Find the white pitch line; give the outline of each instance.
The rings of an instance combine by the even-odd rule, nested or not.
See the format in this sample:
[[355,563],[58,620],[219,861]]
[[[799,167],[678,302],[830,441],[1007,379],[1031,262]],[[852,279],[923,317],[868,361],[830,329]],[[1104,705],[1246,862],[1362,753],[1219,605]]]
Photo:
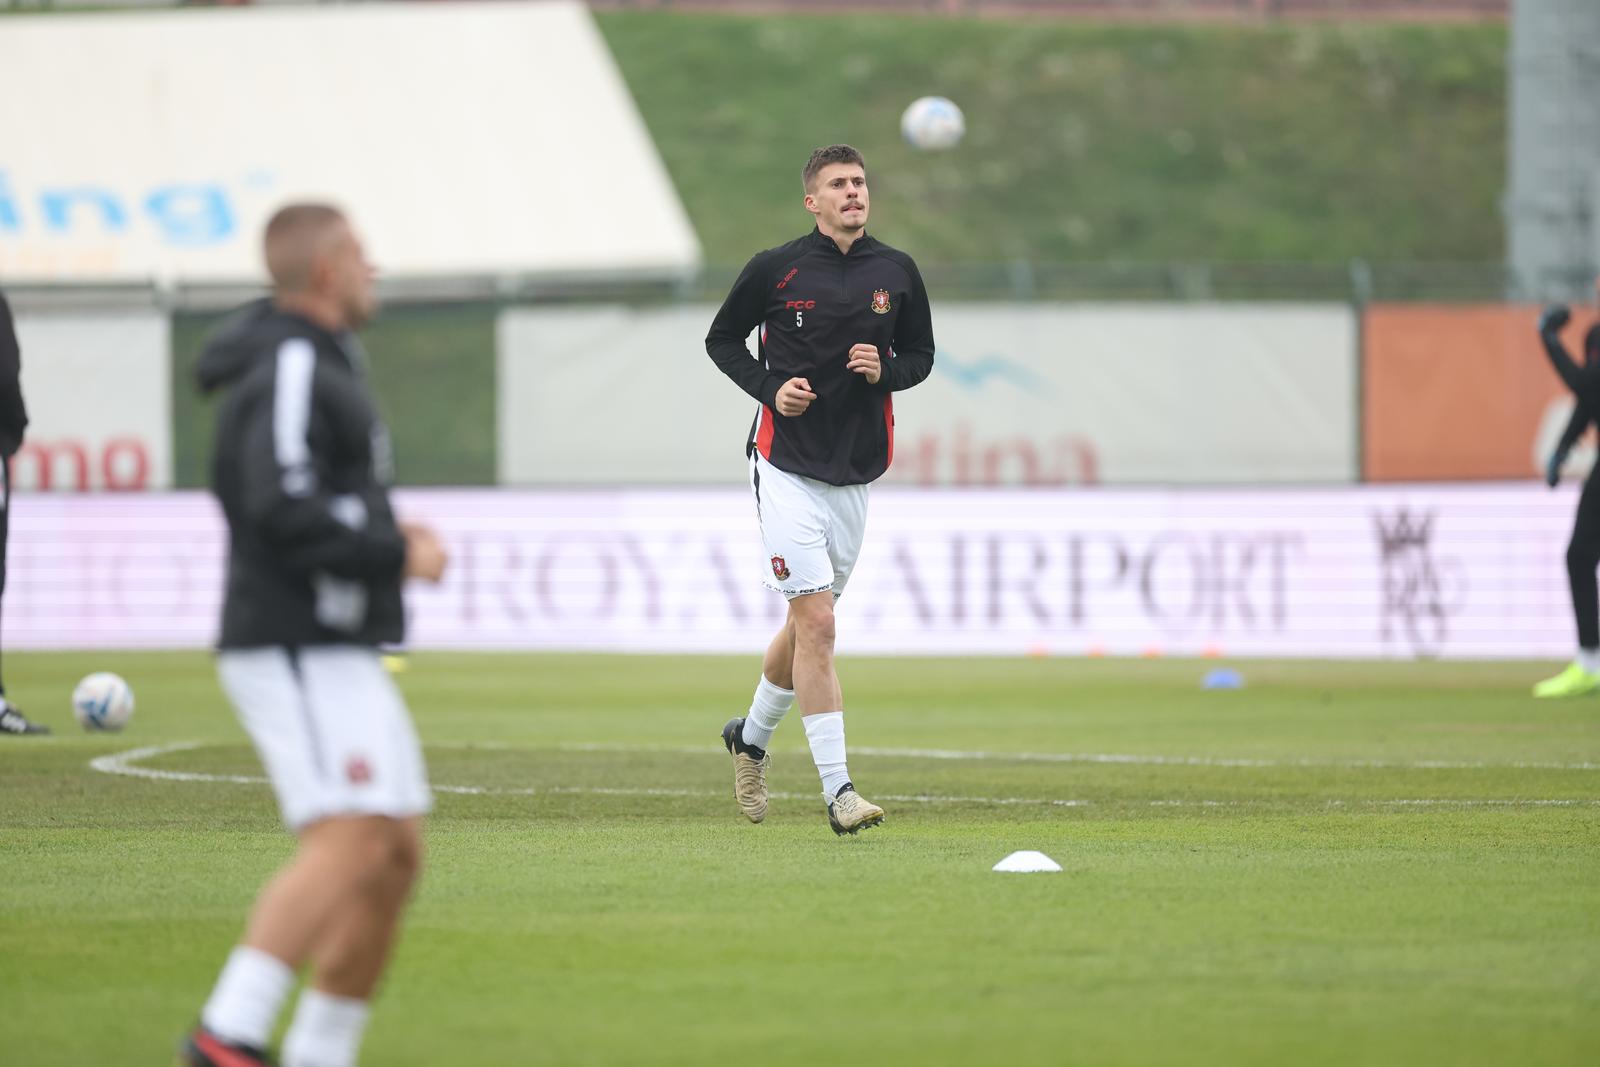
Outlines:
[[241,784],[265,784],[267,779],[257,776],[226,775],[171,771],[132,766],[136,762],[184,751],[205,747],[205,743],[192,741],[138,748],[124,752],[92,759],[89,764],[90,768],[101,773],[154,780],[182,781],[225,782]]
[[[1505,762],[1424,760],[1420,761],[1393,761],[1371,760],[1321,761],[1309,759],[1284,760],[1222,757],[1091,753],[1055,753],[851,746],[850,753],[871,756],[960,761],[1074,763],[1168,766],[1203,766],[1241,768],[1412,769],[1477,770],[1500,769],[1530,769],[1587,771],[1600,770],[1600,762]],[[716,750],[716,746],[635,746],[605,743],[562,743],[552,747],[562,751],[593,752],[693,754]]]
[[[152,780],[266,785],[269,779],[257,776],[162,770],[134,765],[145,760],[206,747],[206,743],[189,741],[138,748],[90,760],[89,767],[99,773]],[[648,788],[574,787],[508,788],[434,784],[434,792],[457,795],[490,796],[548,796],[575,795],[704,799],[723,796],[721,791]],[[1328,799],[1323,802],[1327,807],[1487,806],[1491,807],[1600,806],[1600,799],[1476,798],[1417,798],[1356,800]],[[1098,805],[1115,806],[1118,802],[1052,798],[994,797],[921,794],[875,794],[880,799],[897,803],[959,803],[1004,806],[1089,807]],[[1145,806],[1166,808],[1254,806],[1271,801],[1211,800],[1150,800]],[[818,793],[771,793],[772,797],[785,800],[812,799]]]

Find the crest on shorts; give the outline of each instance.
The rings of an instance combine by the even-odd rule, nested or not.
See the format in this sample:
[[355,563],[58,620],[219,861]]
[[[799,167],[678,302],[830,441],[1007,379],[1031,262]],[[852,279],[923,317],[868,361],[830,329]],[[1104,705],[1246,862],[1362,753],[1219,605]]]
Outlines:
[[891,311],[890,293],[884,289],[879,289],[874,291],[871,302],[871,309],[874,313],[883,314]]
[[780,555],[774,555],[771,559],[771,564],[773,572],[777,580],[782,581],[789,579],[791,573],[787,566],[785,559]]
[[371,782],[373,774],[370,765],[364,757],[358,755],[350,757],[347,762],[345,770],[348,781],[355,785],[365,785]]

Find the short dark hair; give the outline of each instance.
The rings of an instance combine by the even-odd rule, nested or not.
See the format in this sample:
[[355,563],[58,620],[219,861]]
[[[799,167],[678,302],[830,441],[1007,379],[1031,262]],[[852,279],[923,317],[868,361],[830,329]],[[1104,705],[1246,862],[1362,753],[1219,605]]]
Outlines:
[[816,176],[828,164],[843,163],[860,165],[865,172],[865,159],[858,150],[848,144],[836,144],[814,149],[802,171],[804,188],[809,191]]
[[295,289],[305,283],[311,260],[308,250],[317,234],[345,221],[345,214],[335,205],[315,202],[298,202],[283,206],[271,216],[264,231],[263,248],[269,272],[275,284],[282,289]]

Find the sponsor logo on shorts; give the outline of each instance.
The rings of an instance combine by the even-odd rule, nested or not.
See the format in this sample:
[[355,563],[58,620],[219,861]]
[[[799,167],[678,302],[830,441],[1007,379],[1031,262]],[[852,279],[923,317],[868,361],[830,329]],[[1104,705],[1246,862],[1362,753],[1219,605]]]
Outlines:
[[354,785],[365,785],[371,782],[373,776],[370,764],[363,756],[353,756],[347,761],[345,769],[347,780]]
[[883,314],[891,310],[890,294],[887,290],[879,289],[874,291],[871,302],[871,309],[874,313]]
[[774,574],[777,580],[782,581],[789,580],[791,573],[784,558],[780,555],[776,555],[771,558],[771,563]]

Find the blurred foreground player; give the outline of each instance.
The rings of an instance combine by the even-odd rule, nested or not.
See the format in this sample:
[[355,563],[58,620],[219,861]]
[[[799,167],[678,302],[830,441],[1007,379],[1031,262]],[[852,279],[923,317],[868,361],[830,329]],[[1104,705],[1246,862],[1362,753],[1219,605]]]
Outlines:
[[344,215],[327,205],[297,204],[278,211],[266,227],[265,252],[275,296],[243,309],[209,342],[198,369],[203,390],[224,390],[217,419],[212,483],[229,525],[230,549],[218,663],[220,680],[266,767],[286,823],[300,839],[296,855],[264,889],[201,1014],[200,1025],[182,1044],[180,1061],[193,1067],[242,1067],[269,1062],[264,1050],[299,967],[308,964],[307,982],[283,1044],[284,1067],[353,1067],[376,987],[421,863],[421,818],[432,804],[420,747],[401,697],[381,662],[378,647],[403,638],[402,578],[440,579],[446,555],[430,530],[396,523],[388,498],[390,449],[367,383],[366,360],[353,334],[376,310],[372,268]]
[[[1584,695],[1600,689],[1600,593],[1597,589],[1596,569],[1600,564],[1600,463],[1595,464],[1582,489],[1566,561],[1578,636],[1577,657],[1560,673],[1535,685],[1533,692],[1536,697],[1549,698]],[[1585,365],[1578,365],[1562,344],[1560,333],[1571,317],[1564,305],[1552,305],[1540,316],[1539,333],[1545,351],[1557,373],[1575,396],[1575,412],[1546,468],[1546,481],[1554,487],[1569,449],[1600,411],[1600,324],[1590,327],[1584,339]],[[1600,299],[1600,278],[1595,285]]]
[[[0,292],[0,600],[2,600],[6,581],[6,550],[11,502],[11,459],[19,449],[28,420],[20,388],[20,351],[9,306],[4,295]],[[49,734],[48,728],[31,722],[6,700],[3,680],[0,676],[0,736],[17,736]]]
[[[847,770],[842,695],[834,665],[835,607],[863,544],[869,484],[885,472],[893,456],[893,392],[913,387],[929,376],[934,358],[934,341],[925,287],[911,257],[866,235],[869,195],[863,157],[849,145],[817,148],[803,168],[804,206],[815,218],[815,229],[799,239],[758,254],[749,261],[715,317],[705,345],[717,367],[761,405],[746,449],[764,546],[763,582],[788,598],[787,621],[768,647],[750,712],[724,726],[723,741],[733,758],[736,802],[747,819],[760,823],[767,811],[767,745],[781,718],[797,700],[834,832],[845,835],[882,822],[885,813],[856,792]],[[759,355],[753,359],[745,339],[759,326]]]

